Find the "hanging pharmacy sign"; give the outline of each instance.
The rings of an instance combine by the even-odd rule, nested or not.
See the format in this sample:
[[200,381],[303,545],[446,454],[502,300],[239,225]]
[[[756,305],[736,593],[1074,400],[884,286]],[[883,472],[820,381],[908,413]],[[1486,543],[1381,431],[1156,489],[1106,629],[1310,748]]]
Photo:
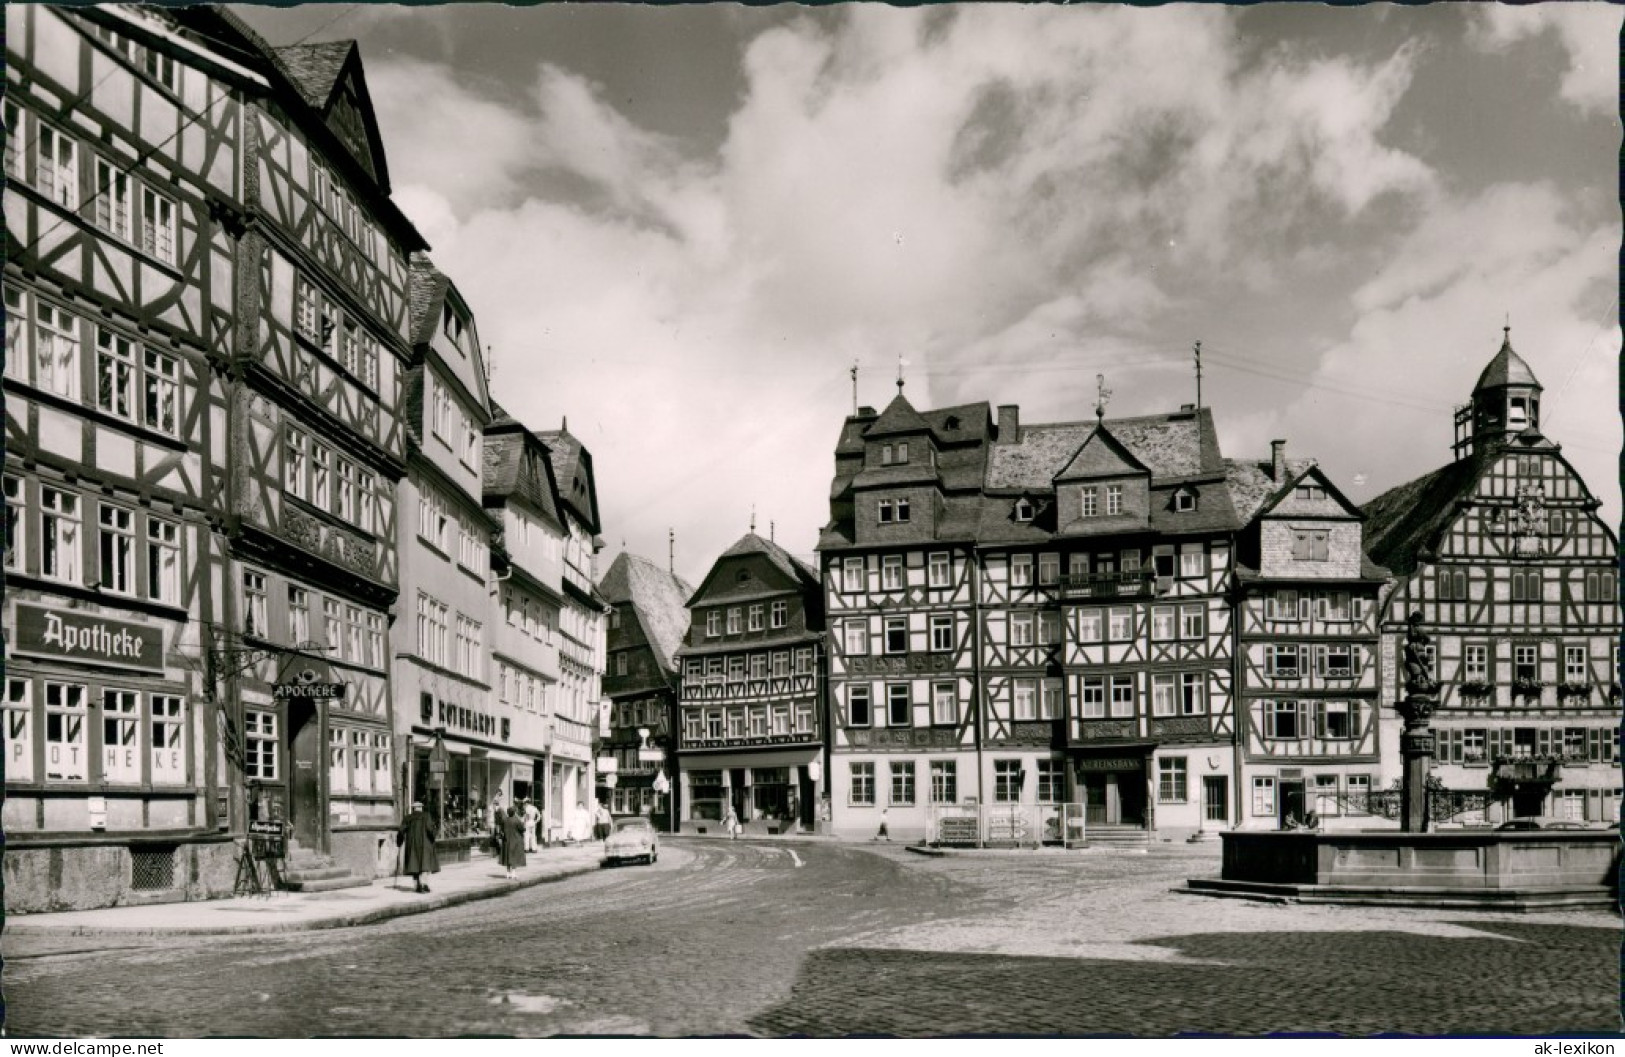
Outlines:
[[84,663],[114,666],[163,673],[163,638],[161,629],[148,625],[113,619],[78,610],[65,610],[20,603],[16,607],[16,626],[12,652]]
[[273,698],[281,702],[291,700],[341,702],[345,699],[346,684],[334,680],[331,667],[324,661],[299,657],[295,662],[287,665],[278,681],[273,686]]

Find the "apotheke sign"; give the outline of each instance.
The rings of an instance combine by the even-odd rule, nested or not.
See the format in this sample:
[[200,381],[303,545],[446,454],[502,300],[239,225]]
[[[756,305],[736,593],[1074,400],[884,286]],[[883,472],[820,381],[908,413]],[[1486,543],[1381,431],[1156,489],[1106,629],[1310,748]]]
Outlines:
[[108,618],[76,610],[60,610],[20,603],[16,606],[16,638],[13,648],[15,652],[83,662],[111,665],[163,673],[163,637],[161,628]]

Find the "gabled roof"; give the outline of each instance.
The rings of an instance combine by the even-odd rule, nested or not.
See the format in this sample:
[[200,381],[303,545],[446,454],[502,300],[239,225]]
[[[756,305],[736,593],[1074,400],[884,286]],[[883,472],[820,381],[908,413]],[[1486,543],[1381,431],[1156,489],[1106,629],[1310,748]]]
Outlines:
[[1512,386],[1528,386],[1538,389],[1542,388],[1529,366],[1513,349],[1510,343],[1510,332],[1508,327],[1504,333],[1504,340],[1498,352],[1485,367],[1474,387],[1474,393],[1485,389]]
[[720,555],[719,559],[748,554],[759,553],[766,555],[772,563],[791,579],[812,586],[819,586],[820,578],[817,572],[772,541],[763,539],[753,532],[749,532]]
[[[1193,411],[1104,421],[1112,436],[1156,477],[1179,477],[1223,472],[1209,408]],[[1066,466],[1098,424],[1093,422],[1022,426],[1019,441],[1002,439],[990,445],[986,482],[988,489],[1050,488],[1057,473]]]
[[483,350],[480,345],[472,312],[451,280],[435,266],[426,253],[419,251],[410,254],[408,284],[410,319],[409,333],[415,362],[421,359],[421,348],[432,345],[438,333],[448,298],[453,301],[454,312],[466,318],[469,334],[466,348],[460,350],[467,358],[466,364],[458,358],[443,357],[446,367],[469,392],[481,410],[489,411],[490,399]]
[[1402,576],[1415,570],[1420,552],[1433,550],[1437,545],[1439,536],[1456,515],[1458,501],[1468,495],[1480,471],[1480,461],[1474,457],[1457,461],[1390,490],[1369,501],[1362,509],[1367,519],[1364,531],[1367,552],[1375,562]]
[[501,503],[513,496],[523,500],[542,516],[562,528],[563,519],[557,503],[558,492],[546,446],[532,433],[499,406],[493,405],[494,420],[486,427],[483,448],[483,494],[487,502]]
[[897,395],[868,429],[865,434],[869,439],[896,434],[930,431],[930,424],[919,414],[899,391]]
[[596,535],[600,530],[595,486],[590,453],[568,430],[566,425],[559,430],[542,432],[537,434],[547,447],[561,502],[586,524],[590,533]]
[[688,627],[687,599],[693,592],[692,587],[678,576],[639,556],[624,551],[616,558],[597,586],[604,599],[611,604],[630,603],[636,612],[639,620],[662,666],[669,672],[676,672],[675,656]]
[[1121,443],[1114,438],[1103,423],[1089,434],[1070,461],[1055,476],[1056,482],[1133,474],[1149,474],[1149,469]]
[[[357,45],[353,40],[293,45],[274,49],[290,81],[307,104],[321,115],[335,134],[351,151],[356,160],[372,177],[383,193],[389,194],[387,164]],[[352,118],[360,121],[361,127],[352,131],[345,126]]]

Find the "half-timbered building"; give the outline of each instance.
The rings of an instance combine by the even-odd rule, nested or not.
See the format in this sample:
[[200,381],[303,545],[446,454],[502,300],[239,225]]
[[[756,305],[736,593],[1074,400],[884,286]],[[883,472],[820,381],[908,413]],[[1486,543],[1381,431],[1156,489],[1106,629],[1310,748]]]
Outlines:
[[[607,618],[603,695],[609,703],[608,735],[601,743],[599,760],[614,759],[612,770],[599,766],[600,799],[616,814],[640,814],[650,817],[658,828],[668,829],[682,806],[671,799],[676,771],[676,741],[679,670],[676,655],[688,626],[686,603],[695,589],[675,574],[642,557],[622,551],[599,583],[599,593],[613,608]],[[611,774],[615,775],[614,786],[605,784]]]
[[824,728],[822,681],[823,606],[818,574],[774,542],[749,533],[720,555],[687,603],[688,629],[678,653],[682,666],[678,760],[683,831],[715,830],[730,807],[748,832],[813,830],[824,795]]
[[1275,441],[1269,460],[1227,460],[1230,495],[1242,528],[1236,547],[1234,596],[1237,648],[1239,795],[1233,811],[1225,809],[1226,783],[1216,775],[1202,775],[1203,822],[1209,826],[1271,829],[1306,823],[1312,809],[1324,828],[1369,826],[1369,796],[1397,772],[1397,761],[1380,759],[1378,683],[1378,599],[1388,573],[1364,555],[1362,516],[1313,460],[1287,459],[1285,441]]
[[1230,591],[1234,516],[1210,414],[1193,408],[1163,416],[1022,426],[1015,406],[968,405],[919,413],[900,392],[881,415],[865,407],[847,421],[837,445],[830,523],[819,541],[831,634],[830,668],[835,831],[852,835],[872,834],[882,806],[893,836],[968,839],[1025,843],[1068,838],[1068,817],[1083,817],[1096,835],[1144,841],[1149,831],[1179,835],[1202,827],[1201,779],[1233,780]]
[[211,591],[211,508],[219,484],[208,471],[212,446],[221,443],[223,386],[208,364],[231,347],[236,275],[232,231],[221,219],[239,195],[240,92],[260,90],[262,78],[164,11],[115,6],[76,8],[13,4],[6,8],[5,176],[5,625],[8,637],[4,703],[6,908],[13,913],[207,897],[232,890],[231,771],[217,751],[220,727],[208,653],[221,602]]
[[270,88],[245,96],[240,123],[242,192],[234,227],[236,340],[215,352],[225,391],[209,461],[214,511],[224,537],[220,586],[221,650],[231,657],[227,693],[232,727],[227,755],[237,760],[248,789],[248,817],[282,819],[291,826],[291,865],[346,870],[359,881],[393,868],[399,749],[393,742],[387,628],[399,585],[395,489],[404,472],[405,438],[399,411],[411,347],[407,256],[425,243],[391,200],[384,152],[371,112],[361,60],[353,41],[272,49],[225,10],[203,8],[195,16],[258,60]]
[[1606,823],[1619,817],[1620,780],[1616,762],[1620,695],[1617,537],[1598,516],[1599,502],[1541,426],[1541,384],[1511,345],[1509,332],[1476,381],[1469,403],[1457,410],[1453,462],[1373,499],[1364,507],[1371,558],[1390,568],[1397,578],[1382,607],[1383,702],[1390,705],[1401,692],[1402,665],[1394,663],[1409,615],[1420,612],[1423,629],[1432,637],[1440,697],[1432,722],[1436,740],[1435,775],[1447,790],[1490,795],[1488,819],[1546,814]]

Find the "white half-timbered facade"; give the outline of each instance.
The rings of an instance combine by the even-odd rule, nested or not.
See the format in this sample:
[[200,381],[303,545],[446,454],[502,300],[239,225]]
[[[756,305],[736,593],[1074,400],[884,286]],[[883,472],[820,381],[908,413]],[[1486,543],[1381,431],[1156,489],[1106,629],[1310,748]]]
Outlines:
[[1230,460],[1227,465],[1232,499],[1244,526],[1239,538],[1235,595],[1238,650],[1240,797],[1232,818],[1238,827],[1272,829],[1307,823],[1313,810],[1321,826],[1335,828],[1369,826],[1368,800],[1397,770],[1397,763],[1380,757],[1378,599],[1387,574],[1364,556],[1361,515],[1312,460],[1287,460],[1284,441],[1276,441],[1269,461]]
[[814,830],[826,792],[824,769],[823,615],[817,574],[776,544],[750,532],[721,555],[687,602],[688,628],[677,655],[681,668],[677,740],[681,832],[716,831],[730,808],[748,832],[790,832]]
[[1398,576],[1381,611],[1385,673],[1381,697],[1387,705],[1403,692],[1396,658],[1409,614],[1421,613],[1423,627],[1433,638],[1441,701],[1432,722],[1437,746],[1435,773],[1448,790],[1493,794],[1489,819],[1547,814],[1602,824],[1619,818],[1620,782],[1617,762],[1620,696],[1617,538],[1597,514],[1600,504],[1540,425],[1541,383],[1511,346],[1509,335],[1477,380],[1470,402],[1456,412],[1455,462],[1380,496],[1365,506],[1370,553]]

